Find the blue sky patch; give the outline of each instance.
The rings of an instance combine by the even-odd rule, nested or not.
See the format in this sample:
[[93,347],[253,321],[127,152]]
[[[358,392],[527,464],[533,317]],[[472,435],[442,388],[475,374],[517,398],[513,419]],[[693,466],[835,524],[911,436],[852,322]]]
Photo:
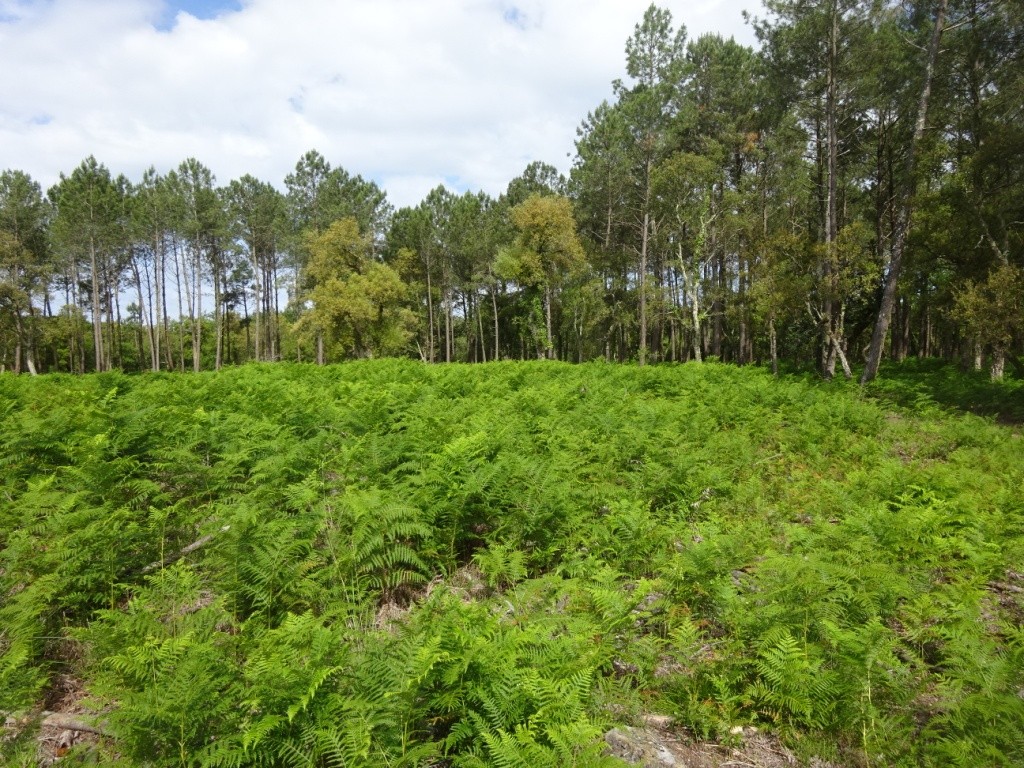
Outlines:
[[513,5],[506,8],[503,13],[503,17],[505,22],[520,29],[526,30],[528,19],[526,13],[516,6]]
[[224,14],[241,10],[242,6],[241,0],[165,0],[163,12],[155,24],[157,30],[168,31],[173,28],[178,13],[184,11],[199,19],[212,19]]

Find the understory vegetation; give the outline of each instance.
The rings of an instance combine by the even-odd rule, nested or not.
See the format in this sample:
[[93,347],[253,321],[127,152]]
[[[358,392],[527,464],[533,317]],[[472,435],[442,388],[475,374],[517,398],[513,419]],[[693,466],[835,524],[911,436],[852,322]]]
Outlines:
[[[1024,443],[1018,419],[1022,391],[965,374],[901,366],[868,387],[711,363],[640,368],[545,361],[433,366],[393,358],[322,367],[275,363],[197,374],[0,377],[0,711],[13,718],[0,747],[7,765],[36,765],[39,713],[70,708],[105,734],[70,749],[61,763],[125,766],[612,766],[601,737],[611,727],[662,713],[688,738],[726,742],[737,724],[776,733],[795,754],[840,765],[1005,766],[1024,764]],[[942,393],[977,393],[981,417]]]

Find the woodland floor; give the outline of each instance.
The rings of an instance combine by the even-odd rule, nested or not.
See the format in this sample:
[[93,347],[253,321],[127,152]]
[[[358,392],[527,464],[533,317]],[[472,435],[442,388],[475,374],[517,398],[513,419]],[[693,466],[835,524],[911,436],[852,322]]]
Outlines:
[[0,377],[0,710],[8,718],[0,753],[8,765],[215,766],[263,765],[598,766],[633,764],[704,766],[1008,766],[1024,764],[1024,519],[1023,387],[919,361],[888,369],[869,387],[715,364],[638,368],[537,362],[431,367],[408,361],[380,360],[337,366],[259,365],[199,375]]

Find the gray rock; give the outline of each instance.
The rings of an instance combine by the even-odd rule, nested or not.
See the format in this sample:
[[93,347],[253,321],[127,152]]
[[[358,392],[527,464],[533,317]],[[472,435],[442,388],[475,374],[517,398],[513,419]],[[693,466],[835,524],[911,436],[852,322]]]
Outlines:
[[623,726],[611,730],[605,736],[607,754],[643,768],[686,768],[685,764],[672,750],[664,737],[653,730]]

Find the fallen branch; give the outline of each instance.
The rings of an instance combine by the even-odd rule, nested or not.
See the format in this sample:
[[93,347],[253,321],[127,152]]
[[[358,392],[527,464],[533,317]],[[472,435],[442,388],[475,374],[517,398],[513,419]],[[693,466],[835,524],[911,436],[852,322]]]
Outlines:
[[[170,556],[149,564],[139,571],[140,574],[146,574],[163,567],[178,560],[199,549],[211,541],[216,536],[216,532],[201,537]],[[230,530],[230,525],[225,525],[221,527],[217,533],[222,533]]]
[[990,591],[999,592],[1011,592],[1019,594],[1024,594],[1024,587],[1002,582],[989,582],[987,585]]
[[41,727],[72,731],[84,732],[109,737],[111,734],[104,723],[92,723],[81,720],[76,716],[62,713],[42,713],[46,715],[40,723]]

